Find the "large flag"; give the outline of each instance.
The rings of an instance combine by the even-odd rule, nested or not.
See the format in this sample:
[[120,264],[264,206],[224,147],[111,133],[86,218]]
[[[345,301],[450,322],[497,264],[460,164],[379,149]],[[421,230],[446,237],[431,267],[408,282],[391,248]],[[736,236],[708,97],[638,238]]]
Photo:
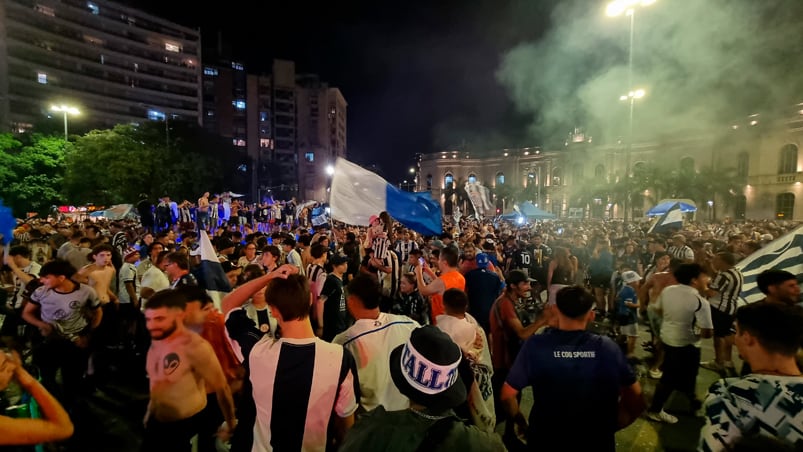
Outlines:
[[798,282],[803,282],[803,225],[795,230],[769,243],[737,264],[737,268],[742,272],[744,279],[742,297],[746,303],[756,302],[764,298],[764,294],[759,289],[756,282],[758,274],[769,269],[785,270],[797,276]]
[[648,231],[648,233],[664,233],[668,232],[672,229],[681,230],[683,226],[683,215],[680,204],[677,202],[669,208],[665,213],[661,215]]
[[427,193],[412,193],[399,190],[376,174],[339,157],[336,162],[331,188],[329,205],[332,219],[349,224],[368,226],[370,215],[376,215],[382,211],[386,211],[395,219],[410,229],[425,235],[436,235],[442,233],[442,217],[440,205]]
[[214,302],[217,309],[221,309],[221,299],[232,289],[207,233],[204,229],[200,231],[199,245],[201,260],[201,277],[203,286]]
[[477,182],[470,183],[466,181],[464,189],[468,195],[474,209],[476,218],[479,220],[484,216],[490,215],[493,211],[493,207],[489,200],[489,189]]

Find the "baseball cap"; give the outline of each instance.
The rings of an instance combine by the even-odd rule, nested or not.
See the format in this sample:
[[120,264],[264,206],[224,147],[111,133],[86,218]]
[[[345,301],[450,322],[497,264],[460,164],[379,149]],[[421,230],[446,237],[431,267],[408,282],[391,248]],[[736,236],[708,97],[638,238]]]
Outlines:
[[642,279],[640,275],[634,271],[626,271],[622,273],[622,278],[625,284],[629,284],[633,282],[639,281]]
[[483,253],[477,253],[476,255],[476,259],[477,267],[481,269],[484,269],[488,267],[489,262],[489,258],[487,254]]
[[131,247],[129,247],[125,250],[124,255],[124,259],[127,259],[135,254],[139,254],[139,250],[137,248]]

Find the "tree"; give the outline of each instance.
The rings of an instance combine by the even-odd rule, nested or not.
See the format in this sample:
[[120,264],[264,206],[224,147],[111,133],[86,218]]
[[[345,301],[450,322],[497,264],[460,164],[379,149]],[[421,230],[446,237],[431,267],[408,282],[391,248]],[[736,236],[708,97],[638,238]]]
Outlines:
[[62,137],[49,137],[38,134],[24,135],[17,138],[10,134],[1,134],[0,139],[0,186],[2,190],[0,195],[17,216],[23,216],[28,212],[47,213],[51,206],[62,203],[61,187],[66,149],[70,146]]
[[165,133],[161,123],[147,122],[141,125],[117,125],[113,129],[93,131],[76,140],[74,151],[68,155],[64,189],[70,200],[79,204],[91,203],[102,205],[136,202],[139,193],[145,193],[152,197],[167,195],[174,199],[186,199],[194,201],[204,191],[217,192],[243,189],[244,175],[240,169],[248,163],[243,154],[232,150],[231,143],[208,134],[203,130],[192,124],[178,122],[172,123],[170,141],[165,143]]

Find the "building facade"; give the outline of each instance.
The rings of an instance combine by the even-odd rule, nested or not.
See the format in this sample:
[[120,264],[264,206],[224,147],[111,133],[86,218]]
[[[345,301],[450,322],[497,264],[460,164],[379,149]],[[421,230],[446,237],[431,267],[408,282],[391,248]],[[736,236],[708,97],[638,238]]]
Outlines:
[[135,123],[145,119],[164,120],[174,118],[201,123],[201,51],[200,32],[125,6],[101,0],[1,0],[0,5],[0,124],[4,130],[25,131],[49,114],[60,117],[62,113],[50,111],[52,105],[73,107],[79,110],[83,121],[93,125],[110,126],[120,123]]
[[347,118],[347,104],[340,90],[320,81],[316,75],[297,76],[298,120],[298,155],[299,167],[298,174],[300,199],[323,201],[327,199],[327,192],[331,179],[330,169],[338,157],[346,158],[347,142],[346,122]]
[[252,163],[249,169],[251,177],[251,200],[270,198],[278,199],[325,200],[330,175],[326,173],[327,166],[332,165],[337,157],[346,155],[346,102],[339,89],[329,86],[314,75],[296,75],[294,62],[285,60],[272,60],[270,72],[261,74],[250,73],[242,62],[208,56],[205,60],[203,71],[203,125],[209,131],[231,139],[233,147],[244,149]]
[[[631,148],[622,143],[596,144],[579,134],[574,136],[560,149],[527,148],[480,151],[449,150],[420,156],[416,190],[430,191],[449,214],[456,199],[454,188],[475,180],[490,188],[499,213],[511,211],[513,200],[530,200],[540,207],[561,217],[592,218],[624,218],[625,197],[630,205],[628,218],[643,218],[649,208],[664,199],[691,199],[697,206],[697,220],[715,220],[727,217],[737,220],[754,219],[803,220],[803,156],[799,150],[803,139],[803,112],[798,105],[796,110],[763,117],[757,115],[706,134],[674,135],[650,142],[634,143]],[[623,179],[629,160],[631,177],[628,183]]]

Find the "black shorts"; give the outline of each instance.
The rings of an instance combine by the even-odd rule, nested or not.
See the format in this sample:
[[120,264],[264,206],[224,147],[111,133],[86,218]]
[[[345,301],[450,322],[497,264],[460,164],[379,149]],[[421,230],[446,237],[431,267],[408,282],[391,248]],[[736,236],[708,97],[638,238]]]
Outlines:
[[610,289],[610,275],[606,277],[604,276],[595,276],[591,275],[590,282],[592,288]]
[[143,452],[190,452],[192,448],[191,439],[202,430],[204,411],[197,413],[189,418],[170,422],[161,422],[151,418],[146,427],[141,450]]
[[714,336],[721,338],[735,334],[734,324],[735,316],[723,312],[718,309],[712,307],[711,312]]

